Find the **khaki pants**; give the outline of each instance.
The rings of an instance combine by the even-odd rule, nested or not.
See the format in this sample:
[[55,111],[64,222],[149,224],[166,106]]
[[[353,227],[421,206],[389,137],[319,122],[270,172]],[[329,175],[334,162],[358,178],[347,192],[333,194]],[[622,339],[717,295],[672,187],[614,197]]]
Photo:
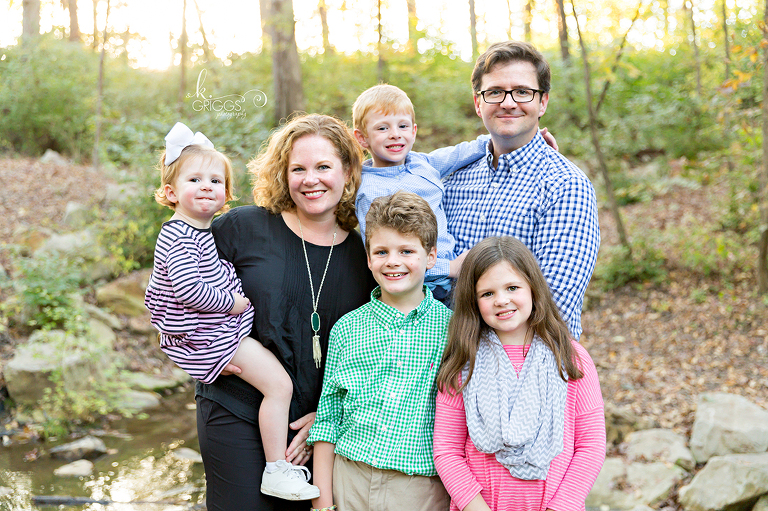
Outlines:
[[439,478],[406,474],[398,471],[378,469],[364,463],[350,460],[337,454],[335,458],[333,470],[333,497],[339,511],[448,511],[450,504],[450,498]]

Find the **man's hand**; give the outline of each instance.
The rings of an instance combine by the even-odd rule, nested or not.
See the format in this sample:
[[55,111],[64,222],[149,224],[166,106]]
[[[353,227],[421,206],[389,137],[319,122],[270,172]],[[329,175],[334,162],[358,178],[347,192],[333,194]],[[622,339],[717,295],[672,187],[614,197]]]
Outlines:
[[555,150],[559,152],[559,148],[556,141],[554,136],[550,133],[546,127],[540,129],[540,131],[542,136],[547,144]]

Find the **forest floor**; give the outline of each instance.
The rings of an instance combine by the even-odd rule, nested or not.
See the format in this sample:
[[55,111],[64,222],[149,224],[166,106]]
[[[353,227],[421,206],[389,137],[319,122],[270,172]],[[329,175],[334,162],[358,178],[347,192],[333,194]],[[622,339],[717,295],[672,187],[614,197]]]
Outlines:
[[[750,271],[705,276],[675,266],[684,254],[674,253],[674,247],[657,247],[666,253],[669,276],[660,284],[630,285],[611,291],[603,291],[591,285],[582,319],[584,333],[581,340],[596,363],[605,401],[623,408],[629,408],[638,416],[653,420],[660,427],[669,428],[688,436],[694,419],[697,397],[702,392],[722,391],[741,395],[768,409],[768,303],[754,292],[755,276]],[[59,231],[67,203],[96,204],[105,196],[104,178],[88,166],[42,164],[36,160],[0,158],[0,231],[0,243],[11,244],[40,227]],[[728,185],[715,181],[695,189],[671,186],[662,196],[621,208],[629,236],[648,230],[685,229],[690,225],[709,225],[718,215],[717,204],[729,191]],[[606,247],[617,243],[616,227],[606,206],[600,212],[602,239],[601,259]],[[10,333],[0,335],[0,358],[7,360],[18,340]],[[160,351],[146,343],[147,352],[134,359],[157,365]],[[0,264],[10,270],[10,257],[0,244]],[[136,344],[122,343],[127,349],[136,350]]]

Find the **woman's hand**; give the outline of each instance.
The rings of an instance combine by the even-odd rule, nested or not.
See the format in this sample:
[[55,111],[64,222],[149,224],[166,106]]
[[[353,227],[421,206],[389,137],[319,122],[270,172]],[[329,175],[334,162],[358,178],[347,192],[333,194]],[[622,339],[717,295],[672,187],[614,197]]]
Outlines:
[[224,368],[220,374],[221,376],[225,376],[242,373],[242,369],[238,366],[235,365],[231,363],[228,363]]
[[309,435],[309,431],[315,420],[316,413],[312,412],[291,423],[289,427],[294,430],[298,430],[298,432],[289,446],[286,452],[286,460],[296,465],[305,465],[311,456],[313,448],[307,445],[306,441]]

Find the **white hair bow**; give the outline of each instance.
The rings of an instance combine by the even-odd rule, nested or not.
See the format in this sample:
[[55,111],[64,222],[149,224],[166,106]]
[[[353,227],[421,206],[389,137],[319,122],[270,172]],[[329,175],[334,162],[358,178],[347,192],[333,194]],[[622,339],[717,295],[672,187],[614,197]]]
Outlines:
[[169,165],[175,161],[180,155],[184,148],[191,145],[199,145],[213,149],[214,145],[207,137],[200,132],[193,133],[184,123],[177,122],[165,137],[166,145],[165,165]]

